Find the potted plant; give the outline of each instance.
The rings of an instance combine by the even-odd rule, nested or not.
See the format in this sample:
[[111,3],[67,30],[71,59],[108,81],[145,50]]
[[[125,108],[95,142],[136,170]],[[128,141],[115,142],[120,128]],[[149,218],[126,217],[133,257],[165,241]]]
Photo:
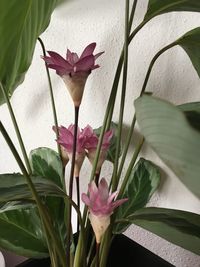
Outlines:
[[[19,153],[2,122],[0,122],[0,130],[20,168],[21,173],[0,174],[0,246],[6,249],[27,257],[46,260],[28,263],[43,266],[45,261],[47,265],[68,267],[95,266],[110,266],[119,264],[120,258],[114,264],[111,255],[115,254],[124,238],[119,239],[118,235],[124,232],[131,224],[135,224],[199,255],[200,239],[200,215],[191,212],[162,208],[146,207],[149,200],[158,187],[161,175],[158,167],[152,162],[139,156],[143,145],[147,141],[160,157],[192,192],[199,198],[199,149],[200,145],[199,122],[199,102],[189,103],[177,107],[163,100],[154,97],[150,94],[144,94],[153,67],[157,59],[165,52],[175,46],[180,46],[185,50],[198,74],[200,73],[199,52],[200,28],[195,28],[162,49],[154,56],[148,69],[139,98],[135,100],[135,109],[125,143],[121,144],[126,92],[130,89],[127,86],[128,60],[128,46],[140,30],[154,17],[171,11],[200,11],[200,3],[193,1],[149,0],[146,15],[140,24],[132,30],[134,16],[138,1],[125,1],[125,31],[124,44],[106,108],[102,127],[94,129],[88,124],[83,129],[79,128],[79,111],[84,102],[83,96],[87,81],[99,67],[98,61],[103,52],[96,51],[96,43],[88,44],[80,55],[68,49],[65,57],[54,51],[47,51],[43,42],[39,36],[47,27],[51,14],[57,3],[57,0],[39,1],[23,1],[19,7],[17,0],[8,1],[2,0],[0,6],[4,13],[1,18],[1,36],[5,36],[0,42],[2,56],[0,60],[0,101],[7,104],[15,129],[23,157]],[[35,148],[28,157],[10,99],[15,88],[22,82],[31,62],[36,40],[40,43],[43,52],[42,59],[45,64],[50,90],[54,120],[52,124],[56,137],[58,152],[46,147]],[[49,70],[53,68],[63,81],[63,87],[66,87],[74,105],[74,120],[71,125],[60,126],[57,119],[54,96]],[[92,164],[91,174],[88,182],[88,192],[82,192],[79,179],[81,167],[86,156]],[[140,126],[141,134],[139,140],[134,148],[128,167],[122,172],[127,158],[127,154],[134,131],[136,120]],[[140,247],[147,261],[157,262],[157,266],[171,266]],[[106,159],[113,164],[111,177],[102,178],[101,169]],[[121,94],[118,123],[112,121],[117,91]],[[72,225],[72,208],[77,214],[77,234],[73,236]],[[73,197],[73,188],[76,184],[76,201]],[[70,165],[70,173],[65,173],[66,164]],[[122,89],[118,84],[122,72]],[[81,200],[85,205],[84,210],[80,210]],[[66,187],[65,176],[70,185]]]

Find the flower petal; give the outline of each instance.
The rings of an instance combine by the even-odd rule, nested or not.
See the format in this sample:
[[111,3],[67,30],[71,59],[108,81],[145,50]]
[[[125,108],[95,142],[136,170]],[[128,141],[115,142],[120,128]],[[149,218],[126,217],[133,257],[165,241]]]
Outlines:
[[89,44],[84,50],[81,55],[80,59],[81,59],[88,56],[92,55],[96,46],[96,45],[95,41],[94,43]]
[[104,53],[104,51],[99,53],[98,52],[95,56],[94,54],[95,60],[99,57]]
[[84,203],[88,206],[90,207],[90,200],[88,196],[84,193],[82,193],[81,198]]
[[94,61],[95,63],[94,56],[92,55],[85,57],[81,59],[76,63],[74,68],[76,72],[80,72],[81,71],[86,72],[91,71],[94,66]]
[[112,203],[112,208],[113,210],[124,203],[124,202],[128,201],[128,198],[124,198],[126,199],[121,199],[116,201]]
[[71,70],[72,68],[71,64],[67,62],[64,58],[57,53],[53,51],[48,51],[48,53],[52,59],[53,63],[55,64],[63,67],[67,70]]

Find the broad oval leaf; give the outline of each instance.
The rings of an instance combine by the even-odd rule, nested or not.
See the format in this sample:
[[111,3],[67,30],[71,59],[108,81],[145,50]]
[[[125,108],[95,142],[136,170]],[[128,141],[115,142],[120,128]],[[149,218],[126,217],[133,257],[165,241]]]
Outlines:
[[[0,202],[3,202],[1,203],[17,200],[28,199],[32,199],[32,195],[30,190],[27,184],[27,182],[24,176],[18,173],[14,174],[1,174],[0,177]],[[57,196],[61,197],[65,195],[61,188],[59,188],[56,184],[41,177],[31,177],[36,190],[37,190],[38,194],[42,196]]]
[[30,153],[30,159],[32,170],[34,175],[41,176],[55,183],[60,187],[62,187],[62,177],[63,175],[62,170],[63,166],[58,153],[53,150],[49,148],[43,147],[32,150]]
[[[49,23],[50,17],[52,12],[58,0],[20,0],[20,5],[18,0],[13,0],[9,1],[5,0],[0,0],[0,7],[1,12],[0,21],[0,52],[1,50],[0,59],[0,81],[3,85],[9,97],[11,96],[15,88],[24,80],[25,74],[31,63],[34,50],[37,39],[41,33],[45,30]],[[0,104],[5,102],[2,92],[0,92]]]
[[191,251],[196,254],[200,255],[200,215],[189,212],[178,210],[169,209],[161,208],[145,208],[135,212],[133,215],[128,218],[129,223],[133,223],[161,237],[167,240],[172,243]]
[[[30,161],[33,173],[35,175],[44,177],[44,179],[46,179],[55,183],[61,188],[63,188],[62,182],[63,172],[63,167],[59,154],[53,150],[49,148],[41,147],[43,148],[38,148],[31,151],[30,156]],[[54,219],[54,223],[55,223],[60,233],[61,231],[62,233],[60,237],[65,238],[66,231],[65,230],[64,217],[64,213],[65,207],[64,200],[63,198],[59,198],[55,196],[47,196],[45,199],[45,203],[48,207],[49,211],[51,215]]]
[[[158,167],[150,161],[140,158],[140,159],[132,171],[124,193],[121,198],[128,198],[128,201],[118,208],[116,215],[116,219],[126,218],[131,215],[137,210],[143,208],[148,202],[150,198],[157,188],[159,184],[160,180],[160,173]],[[121,233],[127,229],[131,225],[127,223],[128,224],[117,224],[113,232],[117,233]]]
[[0,247],[15,253],[26,257],[37,258],[41,258],[48,257],[48,251],[43,233],[41,224],[36,208],[26,209],[7,211],[0,214]]
[[147,11],[144,18],[144,21],[147,21],[156,16],[159,15],[170,12],[177,11],[185,11],[200,12],[200,2],[197,0],[149,0],[148,5]]
[[146,140],[157,153],[159,156],[166,164],[180,179],[191,191],[199,197],[200,195],[200,184],[199,180],[200,166],[200,133],[191,127],[183,113],[179,108],[167,102],[150,96],[145,95],[135,101],[136,117],[142,133]]

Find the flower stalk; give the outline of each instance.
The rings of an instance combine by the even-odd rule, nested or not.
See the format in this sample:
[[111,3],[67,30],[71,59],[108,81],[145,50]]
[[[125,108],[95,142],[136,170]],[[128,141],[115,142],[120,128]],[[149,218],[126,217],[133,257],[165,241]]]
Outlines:
[[13,109],[11,103],[7,94],[4,87],[0,81],[0,87],[4,96],[4,98],[6,102],[13,124],[18,140],[22,153],[25,163],[27,169],[29,174],[33,173],[32,172],[30,164],[25,147],[23,141],[18,125]]
[[[74,172],[75,166],[76,152],[77,142],[78,124],[79,110],[79,106],[75,106],[74,108],[75,114],[74,127],[73,146],[72,157],[71,164],[71,168],[69,180],[69,198],[72,199],[73,193],[73,188]],[[67,256],[68,266],[70,263],[70,242],[72,233],[71,224],[71,219],[72,207],[70,203],[69,202],[67,221],[67,226],[68,224],[67,233],[67,239],[66,243],[67,251]]]

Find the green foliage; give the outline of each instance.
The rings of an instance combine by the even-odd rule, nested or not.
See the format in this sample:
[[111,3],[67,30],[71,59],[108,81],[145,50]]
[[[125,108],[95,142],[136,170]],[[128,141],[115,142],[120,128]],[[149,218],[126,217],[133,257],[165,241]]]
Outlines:
[[[30,190],[27,184],[27,182],[24,176],[18,173],[14,174],[1,174],[0,177],[0,202],[4,203],[8,201],[11,201],[27,199],[32,199],[32,195]],[[65,194],[64,193],[61,188],[60,188],[54,183],[44,178],[36,176],[32,176],[32,181],[39,195],[44,196],[62,196]]]
[[135,100],[136,117],[141,130],[146,140],[166,164],[180,179],[191,191],[199,197],[200,195],[200,187],[199,180],[200,166],[199,162],[200,154],[200,133],[191,127],[183,113],[175,106],[165,101],[146,95]]
[[[43,177],[48,181],[53,182],[62,189],[63,166],[60,158],[58,153],[53,150],[52,149],[43,147],[44,148],[38,148],[31,151],[30,155],[30,159],[31,165],[33,172],[34,175],[38,175]],[[47,196],[45,200],[45,202],[48,207],[55,224],[59,231],[62,232],[64,229],[64,211],[65,207],[63,198],[59,198],[55,196]],[[60,235],[64,238],[65,234],[64,233]]]
[[48,256],[48,251],[42,229],[41,223],[39,218],[38,213],[36,208],[21,209],[3,212],[4,213],[0,213],[0,247],[8,250],[20,255],[33,258],[43,258]]
[[145,208],[135,212],[133,215],[128,218],[129,223],[133,223],[175,244],[193,252],[200,255],[200,215],[189,212],[177,210],[161,208]]
[[181,46],[185,51],[188,55],[191,61],[199,76],[200,78],[200,48],[199,50],[200,44],[200,27],[199,27],[190,31],[185,34],[175,42],[177,44]]
[[191,103],[186,103],[178,106],[184,113],[186,117],[186,118],[192,127],[199,131],[200,131],[200,102],[195,102]]
[[[1,53],[0,58],[0,81],[3,85],[9,97],[10,97],[17,86],[24,80],[25,74],[31,63],[34,50],[37,39],[41,33],[45,30],[49,23],[51,14],[57,3],[57,0],[20,0],[20,5],[18,0],[0,0],[0,7],[1,12],[0,21],[0,49]],[[0,92],[0,105],[5,102],[2,92]]]
[[156,16],[166,13],[176,11],[187,11],[200,12],[200,2],[196,0],[149,0],[148,7],[144,20],[145,21],[147,21]]
[[[160,173],[158,167],[150,161],[141,158],[133,169],[131,173],[125,190],[121,198],[128,198],[128,201],[118,208],[116,215],[116,219],[122,219],[126,218],[131,215],[137,210],[143,208],[148,202],[150,198],[158,187],[160,180]],[[117,233],[121,233],[127,229],[130,225],[130,223],[125,223],[121,224],[117,224],[113,232]]]

